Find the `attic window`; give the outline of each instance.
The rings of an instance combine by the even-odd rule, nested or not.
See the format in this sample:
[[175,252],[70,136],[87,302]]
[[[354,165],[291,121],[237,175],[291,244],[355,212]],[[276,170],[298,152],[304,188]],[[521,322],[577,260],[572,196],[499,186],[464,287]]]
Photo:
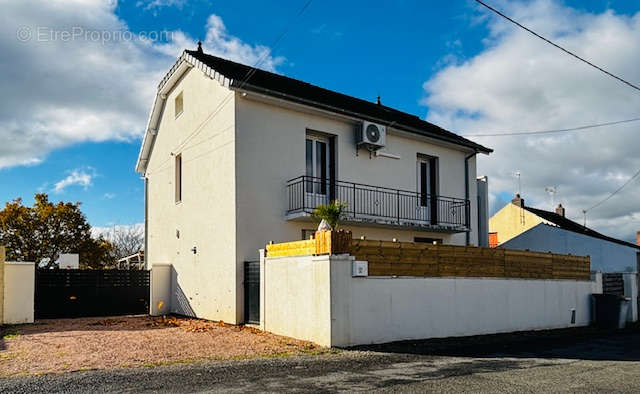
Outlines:
[[183,92],[181,92],[176,96],[175,101],[175,116],[176,118],[182,114],[183,112]]

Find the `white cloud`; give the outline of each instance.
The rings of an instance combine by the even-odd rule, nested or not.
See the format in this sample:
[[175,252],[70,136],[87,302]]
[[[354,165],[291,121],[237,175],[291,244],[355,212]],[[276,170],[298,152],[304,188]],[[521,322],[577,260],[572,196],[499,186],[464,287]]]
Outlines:
[[[39,164],[51,151],[80,142],[116,140],[133,141],[143,134],[149,111],[158,82],[183,49],[195,48],[195,41],[183,32],[146,32],[145,37],[164,36],[166,40],[154,42],[131,32],[126,23],[115,14],[116,1],[90,0],[54,0],[50,1],[23,0],[3,3],[0,18],[0,52],[4,55],[0,65],[0,86],[4,87],[0,114],[0,168],[21,165]],[[209,18],[205,48],[216,54],[250,64],[264,55],[263,68],[273,70],[283,59],[273,57],[267,47],[249,45],[227,32],[222,20],[215,14]]]
[[150,10],[159,8],[170,7],[175,7],[179,9],[182,9],[186,2],[186,0],[143,0],[136,2],[136,6],[144,8],[146,10]]
[[276,67],[284,62],[284,57],[273,57],[270,48],[262,45],[253,46],[243,42],[238,38],[233,36],[228,33],[222,19],[217,15],[213,14],[209,16],[207,23],[207,32],[203,46],[206,51],[212,54],[232,60],[253,66],[259,62],[259,67],[267,70],[274,71]]
[[89,168],[88,170],[84,169],[78,169],[72,170],[68,176],[61,180],[55,183],[53,191],[58,194],[64,192],[67,187],[75,185],[82,186],[85,190],[92,185],[92,181],[95,176],[95,172]]
[[116,194],[114,193],[104,193],[103,196],[104,199],[108,199],[110,200],[115,198],[116,196]]
[[[426,96],[423,103],[429,106],[428,120],[455,131],[469,133],[555,129],[632,118],[640,115],[640,93],[604,75],[501,19],[493,16],[485,20],[491,31],[485,42],[487,47],[473,58],[447,66],[424,84]],[[554,200],[567,206],[567,216],[582,223],[582,211],[604,198],[628,179],[640,166],[638,122],[582,132],[528,137],[506,137],[474,138],[479,142],[496,150],[490,157],[479,157],[478,173],[489,175],[494,211],[501,202],[500,193],[514,193],[517,183],[513,173],[520,169],[524,198],[532,205],[547,209],[552,208],[544,187],[559,186]],[[640,12],[633,16],[618,15],[610,11],[596,15],[572,9],[550,0],[537,0],[530,2],[501,2],[499,8],[531,28],[611,71],[635,83],[640,83],[640,67],[636,64],[640,54]],[[588,224],[603,232],[629,240],[634,239],[635,231],[640,229],[640,207],[637,203],[640,182],[634,181],[620,194],[588,214]]]

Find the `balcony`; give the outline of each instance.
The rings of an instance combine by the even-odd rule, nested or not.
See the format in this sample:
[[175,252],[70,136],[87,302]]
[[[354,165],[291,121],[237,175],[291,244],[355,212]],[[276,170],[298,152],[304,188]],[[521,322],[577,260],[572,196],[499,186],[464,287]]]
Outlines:
[[349,223],[375,226],[411,228],[424,231],[456,233],[470,231],[470,200],[441,196],[437,196],[408,191],[341,181],[335,181],[307,176],[300,176],[287,182],[288,207],[286,214],[286,220],[308,220],[315,207],[338,199],[346,204],[345,221]]

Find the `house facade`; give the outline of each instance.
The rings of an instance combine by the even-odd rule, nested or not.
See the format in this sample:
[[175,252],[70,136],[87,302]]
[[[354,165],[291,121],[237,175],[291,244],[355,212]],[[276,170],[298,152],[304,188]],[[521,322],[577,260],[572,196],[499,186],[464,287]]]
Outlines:
[[610,273],[615,272],[637,272],[640,261],[640,242],[635,244],[610,237],[570,220],[565,217],[565,208],[559,205],[554,212],[547,211],[527,206],[519,195],[489,219],[489,232],[497,239],[497,243],[500,248],[527,250],[584,256],[591,256],[591,270]]
[[[309,238],[317,226],[310,216],[317,205],[339,200],[347,204],[345,227],[357,238],[466,245],[479,245],[478,190],[476,179],[476,154],[489,154],[491,150],[410,115],[382,105],[333,92],[299,81],[208,55],[199,50],[185,51],[159,85],[137,166],[145,181],[146,207],[146,259],[148,266],[171,264],[171,312],[234,323],[243,322],[243,263],[260,259],[257,251],[267,243]],[[377,130],[364,128],[371,123]]]

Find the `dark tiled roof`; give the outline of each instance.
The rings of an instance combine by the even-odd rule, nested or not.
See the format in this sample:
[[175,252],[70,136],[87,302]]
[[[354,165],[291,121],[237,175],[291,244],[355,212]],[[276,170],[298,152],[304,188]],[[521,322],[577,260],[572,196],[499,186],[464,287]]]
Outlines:
[[401,130],[433,138],[473,149],[483,153],[491,153],[492,150],[412,115],[383,105],[363,100],[326,89],[298,80],[251,67],[197,51],[186,50],[186,52],[232,81],[232,87],[242,88],[251,91],[256,91],[268,95],[334,112],[341,113],[388,125]]
[[532,213],[545,220],[550,222],[563,229],[577,233],[608,241],[638,249],[640,249],[640,246],[624,241],[607,236],[573,221],[557,213],[534,208],[528,207],[525,204],[524,209]]

